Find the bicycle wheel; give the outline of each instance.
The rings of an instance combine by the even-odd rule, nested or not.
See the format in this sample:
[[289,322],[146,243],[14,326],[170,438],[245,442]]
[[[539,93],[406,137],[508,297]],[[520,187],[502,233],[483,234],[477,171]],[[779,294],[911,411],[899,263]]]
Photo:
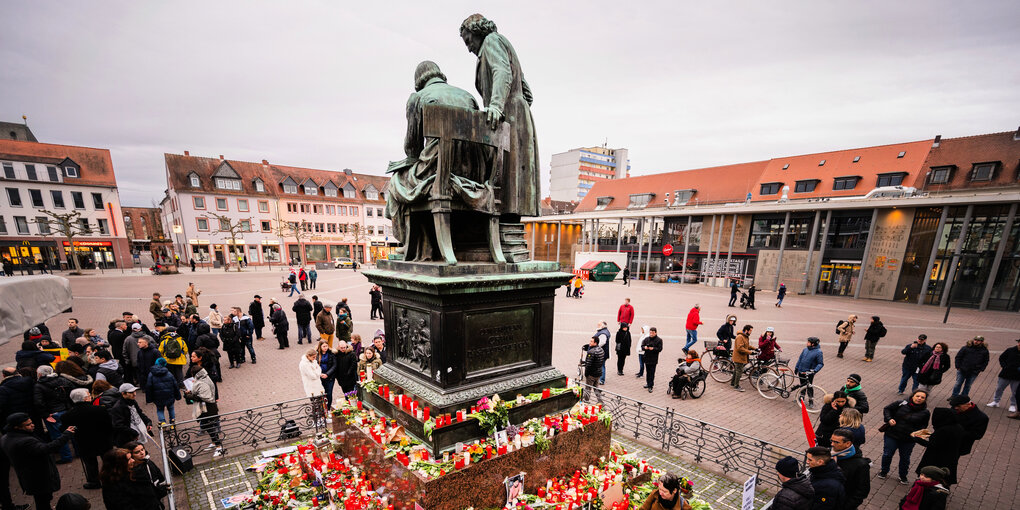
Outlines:
[[772,373],[778,375],[778,371],[768,365],[757,365],[751,370],[746,370],[744,378],[753,384],[756,384],[760,377],[768,373]]
[[809,413],[818,413],[824,405],[825,390],[818,386],[813,384],[809,384],[797,391],[797,398],[803,400]]
[[710,374],[713,379],[718,382],[727,382],[732,380],[734,366],[731,360],[725,359],[715,359],[710,366]]
[[706,384],[704,379],[697,379],[689,389],[689,393],[692,398],[700,398],[703,394],[706,388]]
[[780,394],[778,388],[780,385],[780,377],[773,373],[767,373],[758,378],[756,385],[757,390],[761,396],[767,399],[776,399]]

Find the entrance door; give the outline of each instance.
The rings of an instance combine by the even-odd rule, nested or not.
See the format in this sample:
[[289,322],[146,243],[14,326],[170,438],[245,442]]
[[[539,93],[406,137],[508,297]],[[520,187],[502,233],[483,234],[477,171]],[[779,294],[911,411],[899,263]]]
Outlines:
[[224,247],[216,246],[214,250],[213,249],[216,262],[218,262],[221,267],[225,264],[225,261],[223,251]]
[[854,295],[859,274],[860,268],[860,264],[822,264],[818,285],[818,292],[823,294],[845,296],[850,296]]

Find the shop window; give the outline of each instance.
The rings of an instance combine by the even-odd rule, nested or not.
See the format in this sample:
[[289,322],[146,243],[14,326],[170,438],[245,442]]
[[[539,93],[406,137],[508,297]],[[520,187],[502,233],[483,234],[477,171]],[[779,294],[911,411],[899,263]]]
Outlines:
[[108,219],[99,219],[97,220],[99,235],[109,235],[108,223]]
[[51,197],[53,201],[55,209],[65,209],[65,203],[63,198],[62,191],[56,190],[51,190]]
[[224,211],[228,210],[227,198],[216,198],[216,209],[219,210]]
[[839,177],[834,179],[833,186],[833,190],[851,190],[855,188],[859,178],[855,176],[851,177]]
[[8,199],[9,205],[13,207],[21,207],[23,206],[19,190],[16,188],[6,188]]
[[996,165],[995,163],[980,163],[973,166],[971,181],[989,181],[993,178]]
[[92,196],[93,204],[95,210],[104,210],[104,205],[102,195],[99,193],[92,193],[91,196]]
[[206,208],[204,197],[200,197],[197,196],[193,198],[194,209],[203,210]]
[[41,190],[33,189],[29,189],[30,197],[32,204],[33,208],[44,208],[43,198]]
[[258,204],[258,208],[259,212],[264,213],[269,213],[269,203],[266,201],[259,201]]
[[778,193],[782,184],[781,182],[776,182],[774,183],[765,183],[761,184],[760,189],[760,195],[772,195]]
[[326,245],[305,245],[305,253],[307,261],[322,261],[326,260]]
[[946,166],[944,167],[937,167],[932,169],[929,179],[930,184],[945,184],[949,182],[953,166]]
[[85,209],[85,204],[83,194],[82,192],[71,191],[72,200],[75,209]]
[[49,235],[51,232],[50,226],[46,216],[40,216],[35,218],[35,222],[37,225],[38,230],[40,235]]
[[16,227],[17,233],[20,235],[29,235],[29,227],[28,222],[26,217],[19,216],[15,216],[14,219]]
[[27,177],[30,180],[34,181],[38,180],[38,178],[35,165],[29,164],[25,165]]
[[877,181],[877,187],[897,186],[902,184],[903,179],[906,173],[891,173],[887,174],[879,174]]
[[12,163],[3,163],[3,167],[4,177],[7,179],[15,179],[15,175],[14,168]]
[[774,218],[770,219],[755,219],[752,223],[752,230],[751,234],[750,247],[755,248],[778,248],[781,242],[782,230],[784,222],[784,218]]
[[796,181],[795,188],[795,193],[800,193],[813,192],[818,184],[819,180],[815,179],[806,180]]
[[248,200],[246,199],[238,199],[237,201],[238,211],[241,212],[247,212],[249,211],[249,207]]

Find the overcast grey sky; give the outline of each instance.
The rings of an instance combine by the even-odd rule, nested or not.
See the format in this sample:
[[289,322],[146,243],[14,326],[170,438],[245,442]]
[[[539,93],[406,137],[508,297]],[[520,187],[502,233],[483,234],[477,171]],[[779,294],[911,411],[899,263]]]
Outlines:
[[403,158],[404,108],[416,63],[427,58],[438,62],[454,85],[473,91],[475,59],[457,36],[460,21],[477,10],[494,21],[515,47],[535,96],[534,107],[546,193],[550,155],[573,148],[604,143],[631,149],[632,174],[646,174],[851,147],[1011,130],[1020,123],[1020,3],[1016,1],[696,2],[363,2],[255,1],[233,2],[56,2],[5,2],[0,22],[0,119],[16,121],[24,114],[41,141],[110,148],[125,205],[147,205],[165,189],[163,152],[191,154],[383,174],[388,161]]

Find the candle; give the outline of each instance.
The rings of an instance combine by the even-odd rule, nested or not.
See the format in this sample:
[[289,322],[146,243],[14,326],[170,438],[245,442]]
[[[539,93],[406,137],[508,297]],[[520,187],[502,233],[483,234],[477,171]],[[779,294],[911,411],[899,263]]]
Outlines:
[[550,391],[547,387],[546,389],[543,389],[541,397],[543,399],[549,398],[550,396]]
[[470,452],[464,452],[463,456],[464,460],[464,464],[465,466],[469,466],[471,462],[471,457]]
[[422,421],[428,421],[430,418],[430,407],[426,406],[424,407],[423,416],[424,420]]
[[506,454],[508,450],[508,446],[505,444],[499,446],[498,453],[500,455],[504,455]]
[[457,413],[457,422],[460,422],[464,420],[464,410],[458,410]]
[[361,401],[357,401],[357,409],[360,411],[364,410],[363,409],[363,405]]

